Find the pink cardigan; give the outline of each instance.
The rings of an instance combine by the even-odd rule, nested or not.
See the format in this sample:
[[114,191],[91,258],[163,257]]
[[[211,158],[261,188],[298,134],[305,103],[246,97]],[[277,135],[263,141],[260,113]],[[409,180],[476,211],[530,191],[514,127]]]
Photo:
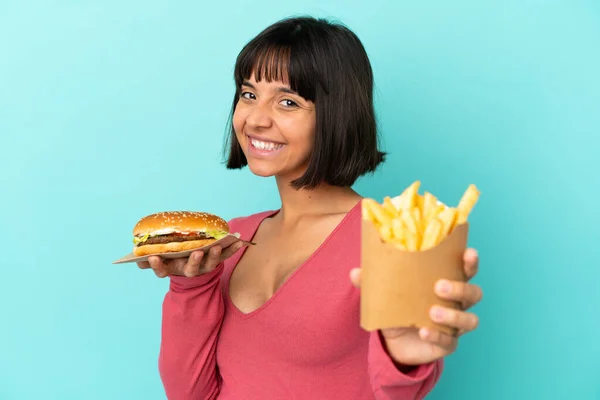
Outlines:
[[[279,399],[336,400],[403,400],[422,399],[429,393],[440,377],[443,361],[420,366],[407,375],[399,371],[385,350],[377,332],[368,333],[359,326],[359,290],[353,287],[349,279],[349,270],[360,265],[360,205],[356,205],[314,254],[293,273],[266,304],[249,314],[242,313],[234,306],[228,294],[230,276],[245,249],[239,251],[211,273],[193,278],[171,276],[169,290],[164,300],[159,369],[167,397],[171,400],[271,400]],[[229,221],[231,231],[241,233],[243,239],[250,240],[262,221],[277,211],[268,211]]]

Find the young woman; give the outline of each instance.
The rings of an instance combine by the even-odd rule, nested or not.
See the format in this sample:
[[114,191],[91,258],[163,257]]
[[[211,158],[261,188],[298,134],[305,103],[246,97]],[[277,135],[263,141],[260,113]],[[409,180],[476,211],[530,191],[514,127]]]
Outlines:
[[[155,256],[139,268],[152,268],[158,277],[170,277],[170,287],[164,301],[159,370],[169,400],[247,400],[294,399],[326,400],[421,399],[432,389],[442,373],[443,358],[456,350],[457,340],[434,330],[395,328],[369,333],[359,327],[361,196],[351,188],[358,177],[375,170],[385,157],[377,148],[377,134],[372,95],[373,79],[369,60],[359,39],[344,26],[309,18],[286,19],[269,27],[245,46],[238,57],[235,68],[236,87],[227,168],[247,167],[256,175],[275,178],[281,199],[281,208],[231,220],[229,227],[257,245],[243,248],[239,243],[224,249],[213,247],[208,255],[198,251],[186,259],[163,261]],[[467,310],[482,298],[481,288],[470,283],[440,282],[435,289],[438,296],[463,302],[463,310],[432,308],[430,318],[466,333],[476,328],[479,319]],[[476,252],[470,248],[464,255],[466,274],[471,277],[476,273],[478,262]]]

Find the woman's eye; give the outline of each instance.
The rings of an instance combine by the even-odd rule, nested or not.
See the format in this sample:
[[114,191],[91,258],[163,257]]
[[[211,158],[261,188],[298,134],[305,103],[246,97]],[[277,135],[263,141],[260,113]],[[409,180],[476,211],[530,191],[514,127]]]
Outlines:
[[297,106],[297,103],[292,100],[286,99],[282,101],[281,100],[280,104],[286,107],[293,107]]
[[249,92],[242,92],[241,95],[241,97],[248,99],[255,99],[255,97],[253,93]]

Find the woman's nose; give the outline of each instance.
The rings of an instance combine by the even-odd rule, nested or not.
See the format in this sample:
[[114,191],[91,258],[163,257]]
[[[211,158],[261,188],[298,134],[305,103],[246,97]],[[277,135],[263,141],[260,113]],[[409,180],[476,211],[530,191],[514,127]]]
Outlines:
[[260,105],[256,104],[252,109],[247,116],[246,120],[246,124],[252,127],[257,128],[269,128],[272,124],[272,117],[269,110],[267,105]]

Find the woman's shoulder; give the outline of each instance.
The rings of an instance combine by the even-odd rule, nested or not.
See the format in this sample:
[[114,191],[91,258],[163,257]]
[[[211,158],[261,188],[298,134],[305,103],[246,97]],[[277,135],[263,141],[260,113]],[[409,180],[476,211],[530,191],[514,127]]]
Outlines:
[[227,221],[228,223],[230,232],[235,233],[240,233],[244,237],[246,232],[251,231],[253,232],[264,219],[276,213],[278,210],[267,210],[247,215],[235,217]]

